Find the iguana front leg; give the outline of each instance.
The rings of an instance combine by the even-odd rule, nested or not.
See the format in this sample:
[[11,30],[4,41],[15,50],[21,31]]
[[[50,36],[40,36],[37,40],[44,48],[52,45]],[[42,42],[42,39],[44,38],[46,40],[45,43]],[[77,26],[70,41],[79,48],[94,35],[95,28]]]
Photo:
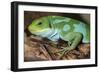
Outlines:
[[57,53],[61,53],[60,58],[62,58],[63,57],[65,53],[67,53],[72,50],[76,48],[80,42],[82,38],[82,34],[77,32],[72,32],[68,34],[67,35],[67,36],[63,38],[69,40],[68,43],[72,43],[68,45],[69,46],[62,49],[62,50]]

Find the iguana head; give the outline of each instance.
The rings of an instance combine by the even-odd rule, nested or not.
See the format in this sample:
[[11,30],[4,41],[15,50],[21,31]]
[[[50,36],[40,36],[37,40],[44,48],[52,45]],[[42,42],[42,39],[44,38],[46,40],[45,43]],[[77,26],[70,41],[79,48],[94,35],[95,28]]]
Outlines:
[[39,35],[37,34],[45,31],[47,31],[50,27],[49,26],[49,22],[47,18],[48,17],[43,17],[39,18],[35,20],[31,21],[33,22],[28,26],[29,33],[30,31],[32,34]]

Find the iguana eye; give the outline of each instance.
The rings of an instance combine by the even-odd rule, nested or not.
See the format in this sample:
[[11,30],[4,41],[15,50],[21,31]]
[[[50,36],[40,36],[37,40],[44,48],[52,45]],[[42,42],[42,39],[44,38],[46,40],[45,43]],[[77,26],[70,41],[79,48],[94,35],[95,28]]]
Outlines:
[[42,23],[43,22],[39,22],[38,25],[41,25]]

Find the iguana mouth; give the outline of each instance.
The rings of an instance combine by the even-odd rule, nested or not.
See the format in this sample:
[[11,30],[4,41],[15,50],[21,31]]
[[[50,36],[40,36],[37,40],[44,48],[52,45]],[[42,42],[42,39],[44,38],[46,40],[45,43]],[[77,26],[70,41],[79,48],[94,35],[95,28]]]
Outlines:
[[49,30],[50,29],[35,29],[37,30],[33,29],[31,31],[39,33],[39,32],[42,33],[40,32],[45,32]]

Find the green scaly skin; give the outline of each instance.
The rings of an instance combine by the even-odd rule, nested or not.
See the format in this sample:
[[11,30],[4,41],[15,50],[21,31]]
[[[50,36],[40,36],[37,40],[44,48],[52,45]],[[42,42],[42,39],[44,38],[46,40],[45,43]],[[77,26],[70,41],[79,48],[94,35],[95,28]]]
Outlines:
[[57,40],[61,39],[68,42],[69,46],[64,48],[59,52],[63,53],[61,55],[61,57],[66,53],[67,53],[72,50],[76,48],[81,41],[84,43],[89,43],[90,41],[90,29],[89,25],[77,20],[71,18],[60,16],[45,16],[43,17],[42,17],[33,21],[32,22],[28,27],[29,32],[33,33],[32,34],[47,38],[52,41],[59,41]]

